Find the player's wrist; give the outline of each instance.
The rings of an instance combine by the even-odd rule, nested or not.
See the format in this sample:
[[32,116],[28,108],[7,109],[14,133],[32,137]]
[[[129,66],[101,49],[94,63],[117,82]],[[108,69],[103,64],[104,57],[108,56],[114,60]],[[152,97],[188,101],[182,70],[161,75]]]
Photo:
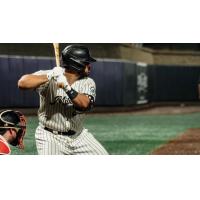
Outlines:
[[66,93],[72,89],[70,85],[66,84],[64,84],[63,88]]
[[72,86],[67,86],[63,88],[66,93],[71,100],[75,99],[78,95],[78,92],[76,91],[72,88],[70,87]]

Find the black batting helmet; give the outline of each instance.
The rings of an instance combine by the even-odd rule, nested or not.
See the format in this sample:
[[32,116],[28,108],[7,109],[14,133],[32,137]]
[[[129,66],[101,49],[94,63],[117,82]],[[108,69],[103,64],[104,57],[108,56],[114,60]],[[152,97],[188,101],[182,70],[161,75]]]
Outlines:
[[24,148],[23,141],[24,136],[26,131],[26,123],[25,116],[21,113],[18,111],[9,110],[5,110],[0,112],[0,134],[3,135],[7,129],[12,129],[16,130],[17,135],[16,139],[12,142],[10,144],[14,146],[18,146],[20,148]]
[[83,71],[85,67],[85,65],[89,64],[93,62],[95,62],[97,61],[93,58],[91,56],[88,48],[82,45],[69,45],[63,50],[61,55],[62,61],[62,66],[67,69],[75,71],[79,73]]

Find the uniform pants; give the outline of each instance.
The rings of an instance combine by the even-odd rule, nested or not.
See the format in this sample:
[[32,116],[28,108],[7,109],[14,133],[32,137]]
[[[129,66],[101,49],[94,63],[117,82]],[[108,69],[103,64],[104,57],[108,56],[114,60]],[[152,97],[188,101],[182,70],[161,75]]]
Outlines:
[[106,150],[104,148],[94,137],[91,133],[89,133],[87,129],[83,129],[83,131],[77,136],[67,136],[56,134],[53,133],[46,130],[44,130],[44,128],[40,126],[38,126],[36,130],[35,136],[37,149],[39,155],[106,155],[108,154]]

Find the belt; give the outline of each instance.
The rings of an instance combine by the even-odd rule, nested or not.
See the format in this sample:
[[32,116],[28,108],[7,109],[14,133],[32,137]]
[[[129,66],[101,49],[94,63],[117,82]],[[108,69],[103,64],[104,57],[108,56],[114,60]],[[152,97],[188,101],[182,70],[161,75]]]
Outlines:
[[44,128],[44,129],[55,134],[63,135],[68,136],[76,135],[75,134],[76,132],[72,130],[70,130],[66,132],[55,131],[52,129],[45,127]]

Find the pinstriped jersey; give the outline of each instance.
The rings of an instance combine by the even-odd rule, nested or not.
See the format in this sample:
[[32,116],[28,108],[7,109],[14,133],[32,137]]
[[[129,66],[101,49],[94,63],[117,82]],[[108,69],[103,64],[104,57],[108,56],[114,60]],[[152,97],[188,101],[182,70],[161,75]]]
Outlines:
[[[74,106],[70,99],[64,90],[60,88],[57,88],[56,80],[52,79],[50,81],[45,83],[46,84],[41,85],[36,89],[39,94],[40,98],[40,106],[38,112],[39,122],[43,127],[47,127],[57,131],[65,132],[69,130],[73,130],[79,133],[83,130],[83,123],[85,118],[85,114],[77,111]],[[95,82],[90,77],[85,77],[81,79],[74,82],[71,87],[79,93],[90,95],[95,99],[96,95],[96,87]],[[49,70],[41,71],[33,73],[36,75],[43,75],[48,74]]]

